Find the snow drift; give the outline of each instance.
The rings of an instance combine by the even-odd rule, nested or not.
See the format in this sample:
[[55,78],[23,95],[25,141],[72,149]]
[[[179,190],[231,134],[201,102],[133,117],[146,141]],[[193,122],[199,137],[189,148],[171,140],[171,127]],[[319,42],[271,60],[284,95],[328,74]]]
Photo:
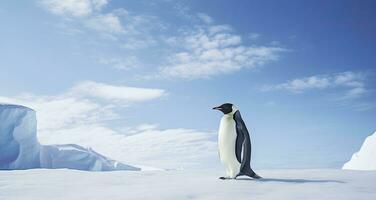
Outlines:
[[362,146],[358,152],[354,153],[351,159],[351,160],[344,164],[343,169],[364,170],[376,170],[376,132],[366,138]]
[[85,148],[75,144],[57,145],[40,145],[37,138],[37,123],[35,111],[27,107],[16,105],[0,104],[0,169],[4,169],[9,170],[16,169],[49,168],[53,169],[58,168],[65,168],[82,170],[97,171],[128,170],[139,170],[141,169],[109,159],[89,148]]

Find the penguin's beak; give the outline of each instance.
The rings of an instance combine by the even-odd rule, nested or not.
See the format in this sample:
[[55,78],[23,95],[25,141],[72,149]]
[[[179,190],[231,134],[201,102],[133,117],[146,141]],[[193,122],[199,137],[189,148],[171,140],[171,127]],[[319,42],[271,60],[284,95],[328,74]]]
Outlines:
[[223,109],[219,106],[211,108],[214,110],[221,110]]

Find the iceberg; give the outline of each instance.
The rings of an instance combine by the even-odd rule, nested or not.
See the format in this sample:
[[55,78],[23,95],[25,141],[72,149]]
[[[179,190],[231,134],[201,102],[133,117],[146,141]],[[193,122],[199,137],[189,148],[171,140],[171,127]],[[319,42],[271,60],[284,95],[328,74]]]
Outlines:
[[89,148],[86,148],[75,144],[55,145],[41,145],[37,138],[37,122],[35,110],[20,105],[0,104],[0,170],[32,169],[33,168],[47,168],[51,169],[64,168],[81,170],[94,171],[134,170],[133,171],[140,170],[140,168],[118,162],[104,156]]
[[376,170],[376,132],[366,138],[364,142],[359,151],[353,154],[352,158],[348,162],[344,164],[343,169],[362,170]]
[[6,105],[0,104],[0,169],[24,169],[35,168],[40,167],[40,162],[39,158],[40,150],[41,145],[39,143],[36,136],[36,120],[35,113],[33,110],[26,107],[15,105]]

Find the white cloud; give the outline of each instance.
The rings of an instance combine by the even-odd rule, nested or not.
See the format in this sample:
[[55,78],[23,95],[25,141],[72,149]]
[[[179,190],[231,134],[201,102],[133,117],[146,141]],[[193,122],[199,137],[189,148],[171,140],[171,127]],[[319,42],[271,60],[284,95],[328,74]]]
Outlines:
[[244,45],[240,36],[233,33],[230,27],[225,25],[218,25],[214,26],[201,27],[191,31],[185,31],[180,36],[171,38],[168,40],[169,44],[173,44],[177,47],[184,50],[174,53],[169,57],[166,65],[160,69],[160,77],[169,78],[183,78],[187,79],[204,78],[210,77],[216,75],[234,72],[244,68],[251,68],[263,65],[268,62],[277,60],[280,53],[286,51],[286,49],[280,47],[256,46],[248,46]]
[[211,35],[221,32],[229,32],[233,30],[230,26],[226,25],[212,25],[214,26],[209,26],[208,29],[209,34]]
[[261,35],[257,33],[250,33],[248,37],[250,38],[248,39],[255,40],[259,39]]
[[137,102],[146,101],[158,98],[167,94],[164,90],[158,89],[141,88],[122,86],[110,85],[102,83],[99,83],[91,81],[85,81],[87,82],[82,82],[70,89],[70,93],[79,96],[86,96],[104,99],[114,101],[133,102]]
[[295,93],[301,93],[308,90],[320,90],[336,88],[346,90],[345,94],[340,98],[341,100],[358,98],[366,94],[367,90],[364,83],[365,81],[365,73],[348,71],[347,72],[337,73],[332,74],[318,75],[307,77],[294,79],[281,84],[263,86],[262,91],[280,90],[284,90],[289,91]]
[[364,95],[365,93],[366,95],[367,90],[365,88],[361,87],[356,87],[351,89],[345,94],[346,95],[342,98],[345,99],[349,99],[358,98]]
[[144,49],[148,47],[155,46],[159,43],[154,39],[154,38],[149,35],[145,35],[145,37],[144,35],[141,41],[141,39],[133,38],[127,38],[127,39],[122,45],[121,43],[121,48],[128,50],[133,50]]
[[66,17],[86,17],[92,14],[96,11],[99,11],[108,3],[107,0],[39,0],[40,4],[49,11],[54,14],[60,15]]
[[[118,46],[127,52],[143,49],[150,47],[159,47],[158,51],[154,51],[161,54],[161,59],[156,63],[158,67],[158,72],[151,75],[147,75],[144,77],[156,78],[182,78],[186,79],[205,78],[211,77],[217,75],[231,73],[246,68],[252,68],[257,67],[278,59],[281,53],[287,50],[278,46],[246,45],[241,36],[234,33],[232,28],[228,25],[213,25],[214,20],[205,13],[197,13],[194,15],[190,15],[189,20],[195,24],[199,23],[200,26],[194,26],[185,31],[179,32],[177,36],[171,36],[166,41],[162,41],[166,36],[166,31],[168,27],[156,16],[145,15],[132,12],[121,8],[103,12],[103,7],[109,2],[105,1],[83,0],[78,1],[64,0],[60,1],[50,0],[43,0],[41,3],[43,7],[55,14],[67,17],[73,17],[72,20],[64,20],[64,26],[69,35],[76,35],[77,33],[89,33],[93,31],[103,38],[115,41]],[[109,65],[119,69],[128,69],[136,65],[135,60],[142,60],[140,59],[101,59],[98,63]],[[143,57],[137,52],[129,55],[137,55]],[[253,33],[252,38],[259,37]],[[92,38],[91,44],[96,44]],[[162,56],[167,52],[169,56]],[[174,45],[166,47],[165,44]],[[145,62],[145,65],[150,65],[150,63]],[[168,31],[168,35],[174,31]],[[84,35],[80,34],[80,38]]]
[[197,17],[203,21],[204,23],[209,24],[213,23],[214,21],[210,16],[204,13],[199,13],[198,12]]
[[8,103],[24,105],[33,109],[37,111],[38,125],[38,131],[46,131],[57,130],[63,128],[78,126],[85,124],[96,123],[102,120],[107,120],[116,117],[115,113],[110,110],[108,106],[103,106],[98,103],[94,102],[90,100],[62,95],[54,96],[49,96],[24,95],[10,98],[0,97],[0,102],[4,102]]
[[112,34],[116,34],[125,33],[125,30],[120,21],[119,17],[111,13],[108,14],[100,15],[92,17],[85,22],[86,26],[90,28],[99,32]]
[[99,124],[104,121],[114,119],[117,117],[114,107],[119,108],[134,103],[148,101],[159,98],[165,94],[165,90],[156,89],[140,88],[121,86],[116,86],[89,81],[78,84],[61,94],[49,96],[43,95],[22,95],[14,97],[0,97],[0,102],[19,104],[27,106],[37,111],[38,122],[38,130],[45,131],[63,129],[90,124]]
[[301,92],[308,89],[323,89],[328,87],[331,85],[330,82],[329,77],[325,76],[310,76],[312,77],[307,77],[298,79],[294,79],[285,83],[280,84],[276,85],[267,86],[263,89],[268,90],[287,90],[293,92]]
[[64,25],[66,32],[70,33],[72,29],[73,30],[78,30],[82,32],[83,27],[86,27],[87,29],[95,31],[106,37],[104,38],[117,39],[116,35],[120,34],[124,34],[126,32],[125,28],[122,24],[119,15],[125,14],[116,10],[112,12],[106,13],[102,13],[102,8],[108,4],[108,0],[42,0],[38,2],[48,11],[54,14],[70,19],[63,22],[70,25]]
[[124,138],[121,144],[119,145],[123,152],[127,152],[127,160],[137,163],[141,163],[153,166],[174,168],[181,167],[197,167],[212,166],[218,163],[217,146],[216,140],[217,136],[215,133],[202,132],[188,129],[169,129],[163,130],[156,128],[151,128],[153,129],[141,130],[130,136]]
[[279,41],[272,41],[271,40],[270,45],[275,46],[280,46],[281,44],[281,42]]
[[335,75],[334,80],[335,84],[338,85],[342,85],[350,87],[363,87],[364,83],[363,82],[365,78],[365,75],[362,73],[357,73],[349,71],[347,72],[340,73]]
[[376,108],[376,105],[374,101],[370,102],[363,102],[356,104],[351,105],[352,108],[358,111],[366,111],[371,110]]
[[129,50],[133,50],[145,48],[157,44],[153,34],[161,30],[165,29],[164,23],[155,16],[134,13],[122,8],[114,9],[104,12],[102,8],[108,4],[108,0],[59,0],[42,0],[38,2],[48,11],[53,14],[61,16],[64,20],[63,20],[55,25],[57,26],[63,34],[74,36],[78,34],[87,33],[91,35],[96,32],[101,39],[105,39],[111,41],[116,41],[119,47]]
[[137,58],[133,56],[129,56],[126,58],[102,58],[97,61],[101,64],[112,66],[113,68],[120,69],[124,70],[129,69],[135,68],[140,65],[140,64]]
[[215,133],[198,131],[187,129],[160,129],[155,126],[144,129],[138,129],[138,127],[124,131],[118,131],[111,128],[109,125],[97,124],[87,124],[64,129],[58,129],[48,132],[43,131],[38,133],[40,139],[43,144],[59,144],[74,143],[93,148],[97,151],[112,158],[126,163],[135,164],[164,168],[178,168],[182,167],[186,168],[209,167],[218,164],[217,145],[216,140],[217,136]]

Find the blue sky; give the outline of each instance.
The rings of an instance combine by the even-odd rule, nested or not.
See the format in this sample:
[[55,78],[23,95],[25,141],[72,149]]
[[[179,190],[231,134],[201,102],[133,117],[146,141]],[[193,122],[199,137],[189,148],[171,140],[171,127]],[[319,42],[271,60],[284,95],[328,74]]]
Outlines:
[[[232,102],[238,106],[251,132],[254,145],[254,166],[261,168],[294,168],[341,167],[361,145],[366,136],[375,131],[376,96],[375,91],[376,39],[375,2],[368,1],[249,1],[140,1],[90,0],[70,1],[41,0],[37,1],[1,1],[0,6],[0,22],[2,26],[0,34],[0,68],[0,100],[29,105],[39,112],[41,142],[57,142],[52,133],[61,134],[62,130],[76,130],[76,136],[84,125],[89,133],[88,124],[105,129],[109,135],[124,135],[142,130],[165,131],[176,130],[185,131],[190,130],[210,134],[217,130],[221,115],[211,110],[213,106],[226,102]],[[79,141],[96,146],[82,137]],[[71,134],[65,137],[76,141]],[[192,153],[200,153],[197,149]]]

